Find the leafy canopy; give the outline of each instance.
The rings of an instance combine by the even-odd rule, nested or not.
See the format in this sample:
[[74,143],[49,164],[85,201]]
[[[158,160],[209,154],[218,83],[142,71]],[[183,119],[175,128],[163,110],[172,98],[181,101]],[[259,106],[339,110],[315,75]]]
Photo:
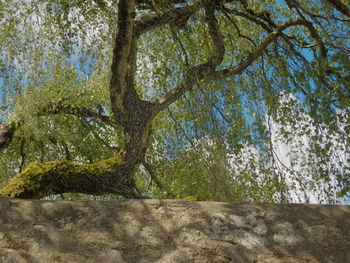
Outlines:
[[[214,33],[201,2],[207,1],[170,1],[137,1],[135,16],[136,21],[152,21],[152,16],[166,14],[177,8],[181,14],[186,6],[201,6],[185,16],[178,15],[164,23],[160,20],[142,34],[137,41],[137,69],[134,87],[139,97],[147,101],[156,102],[171,90],[177,90],[196,66],[205,64],[214,52],[224,52],[214,71],[209,71],[194,81],[190,87],[155,116],[144,162],[136,172],[136,182],[140,193],[157,198],[181,198],[192,195],[201,200],[242,201],[246,200],[279,202],[308,201],[313,195],[320,202],[339,202],[349,195],[350,151],[349,139],[350,129],[350,10],[348,1],[293,0],[287,1],[249,1],[245,0],[217,1],[214,13],[220,34]],[[0,56],[1,113],[3,124],[16,125],[16,130],[13,139],[0,156],[0,176],[4,185],[16,174],[22,171],[31,163],[66,159],[78,163],[91,163],[114,156],[123,145],[124,131],[112,111],[109,90],[113,52],[113,43],[117,30],[118,10],[117,1],[80,1],[74,0],[34,1],[1,1]],[[66,198],[89,197],[76,194],[66,194]],[[213,38],[221,36],[223,47],[217,47],[220,41]]]

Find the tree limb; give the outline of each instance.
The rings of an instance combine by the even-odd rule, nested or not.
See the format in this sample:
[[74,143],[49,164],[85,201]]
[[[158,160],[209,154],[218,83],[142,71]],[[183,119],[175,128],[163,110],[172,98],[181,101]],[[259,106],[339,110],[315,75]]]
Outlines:
[[204,1],[205,5],[205,18],[209,31],[210,36],[213,46],[213,50],[211,56],[206,63],[200,64],[189,69],[183,81],[176,87],[160,98],[159,98],[157,103],[155,107],[158,112],[167,107],[174,102],[183,94],[187,91],[191,89],[195,83],[204,78],[204,76],[210,73],[215,72],[216,67],[220,64],[224,57],[225,49],[223,38],[220,30],[218,24],[217,20],[214,13],[216,5],[215,1],[209,1]]
[[[137,0],[137,8],[141,10],[154,9],[154,5],[158,5],[162,3],[158,0]],[[187,2],[184,0],[170,0],[172,1],[168,1],[168,3],[173,5],[178,4],[182,4]]]
[[[170,91],[158,100],[158,110],[161,110],[168,106],[179,98],[184,93],[192,88],[192,86],[207,75],[211,75],[215,80],[230,75],[240,74],[259,57],[261,56],[266,49],[268,45],[278,37],[282,31],[291,26],[302,25],[306,27],[309,31],[311,36],[316,39],[320,47],[321,56],[325,58],[327,51],[320,37],[310,21],[302,19],[290,20],[279,26],[272,32],[269,27],[255,19],[255,22],[263,26],[266,30],[271,31],[262,43],[249,55],[247,59],[235,67],[214,72],[210,69],[220,64],[224,54],[224,46],[220,30],[219,30],[214,13],[211,17],[207,3],[206,10],[206,20],[213,45],[213,53],[211,58],[205,63],[193,67],[188,71],[184,80],[175,88]],[[211,2],[213,6],[210,8],[214,9],[215,3]],[[213,20],[213,16],[214,16],[215,20]]]
[[[83,118],[87,118],[89,117],[98,119],[109,125],[113,126],[117,123],[108,116],[95,112],[87,108],[78,108],[67,105],[63,105],[59,103],[57,104],[51,104],[40,111],[37,115],[38,117],[40,116],[52,114],[67,114]],[[24,125],[25,121],[21,119],[21,121],[14,122],[8,125],[3,126],[0,132],[0,152],[7,148],[12,141],[15,131],[19,129],[20,127]]]
[[137,30],[137,35],[139,36],[144,33],[154,28],[167,24],[176,24],[181,22],[189,18],[189,17],[200,9],[202,5],[201,2],[196,2],[195,4],[189,5],[182,7],[174,8],[166,10],[162,12],[158,12],[154,14],[145,15],[135,22]]
[[[211,74],[210,79],[222,79],[223,77],[235,75],[240,74],[249,66],[259,57],[261,56],[269,44],[273,42],[279,36],[281,32],[287,28],[292,26],[303,25],[313,31],[312,23],[303,19],[298,19],[296,20],[290,20],[279,26],[273,31],[269,34],[267,36],[259,46],[251,53],[248,55],[247,59],[238,64],[236,67],[224,69]],[[325,50],[320,52],[322,53],[326,51]],[[325,49],[324,46],[321,50]]]
[[0,196],[23,198],[41,198],[50,195],[66,193],[82,193],[86,194],[99,195],[107,193],[122,195],[128,198],[138,198],[134,182],[129,176],[125,176],[127,167],[124,161],[123,154],[120,153],[114,157],[91,164],[74,164],[69,161],[61,161],[41,163],[32,163],[21,173],[17,175],[13,178],[12,182],[0,190]]
[[64,105],[59,103],[57,104],[51,104],[47,107],[46,107],[37,115],[39,116],[49,114],[65,114],[72,115],[78,117],[85,118],[89,117],[90,118],[94,118],[98,119],[107,124],[112,126],[116,125],[116,122],[110,117],[94,111],[87,108],[79,107],[73,107],[69,105]]
[[327,2],[328,2],[335,7],[338,11],[347,16],[350,17],[350,10],[344,3],[343,4],[341,0],[327,0]]
[[[273,28],[278,28],[274,22],[270,17],[270,15],[267,10],[259,13],[256,13],[247,7],[247,4],[245,0],[241,0],[242,4],[248,13],[241,12],[223,7],[221,8],[223,12],[229,12],[245,18],[253,22],[261,27],[269,33],[273,32]],[[305,22],[303,25],[308,28],[309,31],[311,36],[316,40],[318,45],[320,46],[321,55],[324,59],[326,57],[327,51],[324,44],[321,39],[321,38],[311,22],[307,20],[302,16],[303,17],[299,20],[304,20]],[[292,1],[293,3],[293,7],[299,7],[295,1]],[[262,21],[265,21],[269,24],[267,25]],[[287,37],[292,38],[296,39],[296,38],[292,36]],[[290,1],[287,1],[288,4],[291,5]]]

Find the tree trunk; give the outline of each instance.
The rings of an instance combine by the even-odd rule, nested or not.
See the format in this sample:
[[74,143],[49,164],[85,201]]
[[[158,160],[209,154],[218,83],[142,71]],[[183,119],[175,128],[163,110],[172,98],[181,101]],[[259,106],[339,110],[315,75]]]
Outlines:
[[81,193],[95,195],[99,195],[109,193],[121,195],[127,198],[136,198],[140,197],[137,192],[133,175],[137,167],[143,161],[147,145],[147,139],[149,135],[149,124],[146,128],[133,133],[126,136],[125,144],[118,154],[109,159],[100,161],[92,164],[75,164],[68,160],[42,163],[32,163],[21,173],[15,176],[12,181],[0,191],[0,196],[24,198],[42,198],[48,195],[67,193]]

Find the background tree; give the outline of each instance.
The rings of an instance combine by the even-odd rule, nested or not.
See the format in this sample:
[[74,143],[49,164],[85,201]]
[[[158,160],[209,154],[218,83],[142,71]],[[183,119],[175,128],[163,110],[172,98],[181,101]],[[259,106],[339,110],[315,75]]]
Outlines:
[[[250,200],[287,202],[293,200],[292,194],[297,189],[302,195],[314,190],[320,194],[320,201],[335,202],[349,194],[349,136],[350,70],[349,63],[350,9],[346,1],[248,1],[244,0],[192,1],[161,0],[79,1],[33,1],[24,2],[8,1],[1,3],[1,65],[3,129],[0,135],[2,188],[0,194],[9,197],[40,198],[50,195],[72,193],[96,196],[110,194],[131,198],[148,196],[179,198],[190,195],[200,199],[230,201]],[[278,151],[282,144],[293,146],[287,155]],[[65,196],[77,198],[82,196],[69,194]]]

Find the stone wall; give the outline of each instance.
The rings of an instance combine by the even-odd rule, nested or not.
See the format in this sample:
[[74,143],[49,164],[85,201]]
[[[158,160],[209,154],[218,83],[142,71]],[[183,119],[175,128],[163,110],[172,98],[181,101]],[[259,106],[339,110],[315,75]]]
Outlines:
[[0,198],[0,262],[85,262],[130,262],[141,263],[152,262],[197,263],[228,262],[337,262],[341,263],[350,262],[350,206],[283,204],[196,202],[178,200],[147,200],[103,201],[49,201],[12,199]]

